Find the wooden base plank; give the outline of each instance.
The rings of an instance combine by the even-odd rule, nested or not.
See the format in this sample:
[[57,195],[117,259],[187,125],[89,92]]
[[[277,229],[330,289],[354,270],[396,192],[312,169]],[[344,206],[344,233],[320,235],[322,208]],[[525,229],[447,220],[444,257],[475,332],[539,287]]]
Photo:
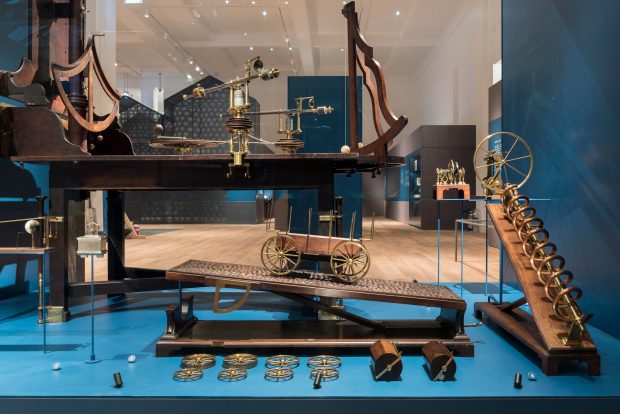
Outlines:
[[553,376],[559,374],[559,366],[565,361],[578,361],[588,363],[588,376],[600,376],[600,356],[596,350],[566,348],[565,350],[553,351],[548,351],[533,317],[522,309],[506,310],[506,305],[501,305],[484,302],[476,302],[474,306],[474,314],[479,319],[485,317],[493,323],[504,329],[538,356],[542,363],[541,368],[545,375]]

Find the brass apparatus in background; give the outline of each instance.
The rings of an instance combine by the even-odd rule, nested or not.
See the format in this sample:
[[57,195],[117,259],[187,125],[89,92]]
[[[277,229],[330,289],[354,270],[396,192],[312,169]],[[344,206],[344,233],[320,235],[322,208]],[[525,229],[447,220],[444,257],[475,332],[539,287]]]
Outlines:
[[[299,140],[294,136],[302,133],[301,124],[301,114],[312,114],[321,115],[333,113],[333,108],[330,106],[323,106],[315,107],[315,100],[313,95],[308,97],[298,97],[295,99],[296,103],[296,108],[257,112],[250,112],[245,115],[278,115],[279,119],[277,133],[286,136],[273,143],[285,153],[292,154],[304,145],[303,141]],[[304,103],[307,103],[307,107],[304,109]]]
[[234,167],[246,167],[245,177],[249,179],[249,170],[250,164],[245,162],[244,158],[249,152],[249,136],[253,128],[253,122],[245,116],[250,108],[249,95],[249,85],[252,80],[256,79],[269,80],[279,77],[279,71],[277,68],[265,69],[259,56],[246,61],[244,65],[244,75],[241,77],[237,77],[225,83],[206,89],[198,85],[193,91],[191,95],[184,95],[183,100],[202,98],[211,93],[228,88],[229,90],[229,110],[230,116],[226,121],[226,126],[229,137],[229,151],[234,160],[229,165],[229,171],[226,177],[232,177]]
[[512,224],[522,243],[523,254],[529,258],[530,265],[535,269],[538,280],[544,287],[544,293],[546,297],[552,304],[552,308],[556,317],[568,324],[568,332],[560,337],[565,346],[580,346],[586,332],[586,323],[591,319],[592,315],[583,313],[576,302],[582,295],[582,291],[579,287],[569,286],[573,279],[573,273],[564,269],[565,259],[557,253],[557,246],[549,241],[549,233],[544,227],[543,219],[536,217],[536,211],[530,204],[529,198],[518,193],[518,186],[514,184],[507,184],[501,195],[501,203],[505,216]]

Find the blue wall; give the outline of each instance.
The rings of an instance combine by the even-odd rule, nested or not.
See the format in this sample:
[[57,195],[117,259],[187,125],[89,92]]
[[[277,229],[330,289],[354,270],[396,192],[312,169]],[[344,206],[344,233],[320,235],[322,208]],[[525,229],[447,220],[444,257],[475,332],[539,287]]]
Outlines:
[[[324,153],[328,152],[339,153],[341,146],[348,143],[348,111],[347,106],[348,86],[347,77],[341,76],[288,76],[288,108],[296,106],[295,98],[302,96],[315,96],[315,106],[331,106],[334,110],[331,114],[321,115],[306,114],[302,116],[302,134],[297,138],[304,141],[304,147],[299,152],[312,153]],[[334,195],[344,197],[343,208],[343,229],[347,236],[353,211],[357,211],[355,237],[361,237],[362,231],[361,174],[357,173],[347,178],[345,174],[339,174],[335,176],[335,182]],[[316,190],[296,190],[289,192],[289,203],[293,208],[292,231],[303,233],[307,232],[307,208],[312,207],[314,212],[312,232],[318,233],[318,207]],[[361,99],[358,99],[358,127],[361,131],[362,114],[361,109]],[[358,96],[361,96],[361,78],[358,78]],[[307,172],[312,175],[312,170]]]
[[0,0],[0,70],[4,70],[13,71],[19,68],[22,57],[27,57],[30,32],[29,23],[29,6],[30,0]]
[[503,129],[521,134],[530,144],[535,157],[534,174],[521,192],[532,197],[549,197],[553,199],[546,214],[545,224],[561,253],[567,260],[566,267],[575,273],[575,284],[585,291],[580,304],[585,311],[594,313],[593,324],[616,336],[620,336],[620,324],[616,321],[620,310],[620,249],[620,165],[620,83],[618,76],[620,49],[616,43],[620,38],[620,0],[503,0]]

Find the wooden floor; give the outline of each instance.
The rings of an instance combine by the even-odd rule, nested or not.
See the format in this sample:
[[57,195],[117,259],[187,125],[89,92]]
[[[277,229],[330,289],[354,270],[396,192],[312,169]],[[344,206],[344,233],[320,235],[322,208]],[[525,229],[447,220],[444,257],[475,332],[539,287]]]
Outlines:
[[[199,224],[195,225],[143,225],[141,229],[157,233],[142,239],[126,239],[126,266],[166,270],[190,259],[204,260],[261,266],[260,251],[263,244],[272,233],[266,233],[264,225]],[[371,256],[371,265],[367,277],[410,281],[414,278],[420,282],[437,282],[437,231],[424,231],[386,218],[377,218],[374,240],[365,242]],[[465,232],[464,268],[464,282],[483,282],[485,278],[485,235],[474,232]],[[442,282],[460,281],[461,263],[455,260],[455,237],[453,231],[441,231],[441,267],[440,278]],[[489,247],[489,280],[497,280],[499,259],[497,248]],[[97,259],[95,267],[95,280],[104,280],[108,277],[105,259]],[[365,220],[364,234],[369,235],[370,220]],[[460,242],[459,238],[459,259],[460,255]]]

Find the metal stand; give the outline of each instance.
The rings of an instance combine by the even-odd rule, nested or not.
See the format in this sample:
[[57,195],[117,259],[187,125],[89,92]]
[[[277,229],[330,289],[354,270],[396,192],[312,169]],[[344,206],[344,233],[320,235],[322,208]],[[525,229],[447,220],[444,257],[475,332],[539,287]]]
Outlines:
[[91,317],[91,352],[90,359],[83,361],[88,364],[92,364],[101,362],[101,360],[96,358],[95,353],[95,347],[94,324],[94,256],[101,257],[104,255],[82,255],[79,257],[85,258],[89,256],[91,257],[91,292],[90,297],[91,307],[90,311]]

